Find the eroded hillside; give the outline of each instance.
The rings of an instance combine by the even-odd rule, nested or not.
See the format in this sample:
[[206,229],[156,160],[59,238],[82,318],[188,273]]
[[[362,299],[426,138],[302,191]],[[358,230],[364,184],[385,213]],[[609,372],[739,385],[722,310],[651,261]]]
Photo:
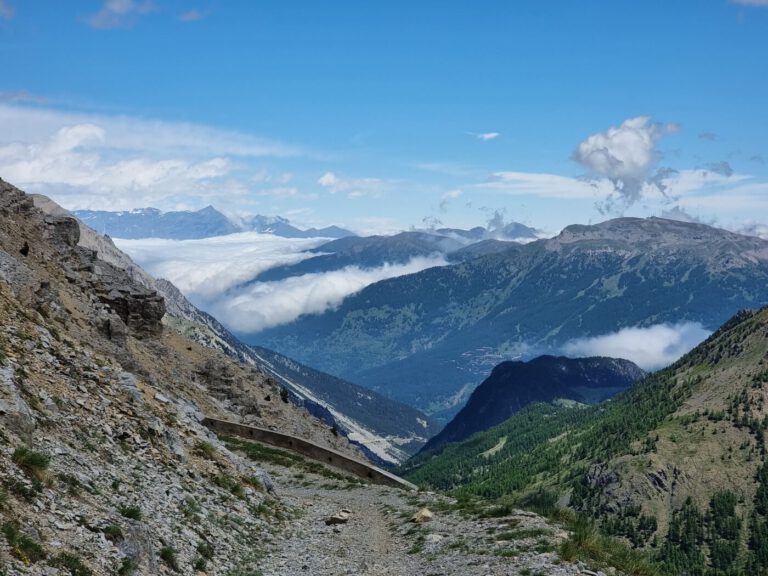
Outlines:
[[205,566],[209,574],[225,574],[240,564],[278,528],[286,509],[270,493],[273,483],[261,467],[228,450],[201,423],[204,414],[236,421],[247,415],[251,422],[309,439],[360,457],[343,439],[333,434],[329,427],[281,399],[280,389],[263,375],[163,327],[164,299],[135,282],[122,270],[95,258],[92,251],[77,247],[78,228],[74,219],[43,215],[22,192],[0,181],[0,522],[4,536],[0,538],[0,572],[42,574],[65,573],[82,574],[157,574],[177,566],[183,574]]

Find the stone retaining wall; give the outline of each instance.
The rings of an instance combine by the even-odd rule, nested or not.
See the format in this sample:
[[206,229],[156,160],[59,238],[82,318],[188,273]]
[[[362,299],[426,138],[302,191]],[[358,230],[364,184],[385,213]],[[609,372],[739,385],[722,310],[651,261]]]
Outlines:
[[394,486],[416,491],[416,486],[401,478],[371,464],[354,459],[331,449],[317,445],[304,439],[266,429],[248,426],[232,422],[206,418],[202,424],[217,432],[241,437],[298,453],[306,457],[363,478],[372,483]]

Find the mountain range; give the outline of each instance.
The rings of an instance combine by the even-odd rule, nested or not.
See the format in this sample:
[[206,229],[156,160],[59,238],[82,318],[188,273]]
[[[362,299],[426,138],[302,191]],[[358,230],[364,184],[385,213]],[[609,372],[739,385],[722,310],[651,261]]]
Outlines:
[[586,358],[569,358],[544,355],[526,362],[518,361],[502,362],[493,369],[489,377],[472,392],[466,404],[450,422],[422,448],[422,453],[434,452],[446,444],[461,441],[475,433],[498,425],[531,403],[564,400],[587,404],[598,403],[622,391],[644,375],[644,371],[628,360],[598,357]]
[[[128,255],[116,248],[109,237],[101,235],[80,221],[78,245],[93,250],[100,258],[126,272],[135,282],[157,292],[163,296],[167,313],[164,321],[189,338],[205,346],[222,352],[232,358],[256,369],[290,392],[295,403],[302,406],[359,445],[369,457],[380,463],[391,465],[402,461],[420,448],[437,429],[428,417],[418,410],[351,383],[318,371],[264,348],[248,346],[241,342],[213,317],[197,308],[169,281],[152,277],[135,264]],[[49,215],[67,216],[68,212],[45,196],[33,195],[33,199],[36,206]]]
[[195,211],[175,211],[163,212],[154,208],[145,208],[119,212],[84,210],[76,210],[72,212],[78,219],[99,233],[122,239],[163,238],[180,240],[189,239],[199,239],[247,231],[254,231],[289,238],[312,238],[316,237],[339,238],[355,234],[336,226],[331,226],[319,229],[311,228],[303,230],[292,225],[286,218],[257,215],[233,221],[211,206]]
[[551,239],[497,246],[500,250],[450,265],[378,282],[345,299],[337,308],[318,315],[305,315],[292,322],[244,338],[434,414],[447,409],[454,413],[470,392],[500,361],[559,352],[574,339],[607,335],[625,327],[647,327],[662,323],[696,322],[713,330],[739,309],[768,303],[768,241],[703,225],[656,218],[619,218],[591,226],[571,225]]

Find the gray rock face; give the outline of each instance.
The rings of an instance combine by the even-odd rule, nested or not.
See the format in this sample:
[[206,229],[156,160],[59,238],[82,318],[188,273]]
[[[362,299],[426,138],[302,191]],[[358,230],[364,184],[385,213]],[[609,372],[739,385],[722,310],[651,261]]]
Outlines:
[[15,382],[15,370],[9,366],[0,367],[0,424],[24,437],[29,437],[36,428],[36,419],[31,409],[22,396]]
[[118,288],[113,288],[108,292],[99,294],[101,301],[109,306],[132,332],[139,337],[159,335],[162,331],[161,320],[165,313],[164,299],[156,293],[127,286]]
[[54,245],[62,249],[73,249],[77,246],[80,236],[80,231],[78,223],[75,218],[64,216],[46,216],[44,220],[47,227],[46,232],[47,239]]

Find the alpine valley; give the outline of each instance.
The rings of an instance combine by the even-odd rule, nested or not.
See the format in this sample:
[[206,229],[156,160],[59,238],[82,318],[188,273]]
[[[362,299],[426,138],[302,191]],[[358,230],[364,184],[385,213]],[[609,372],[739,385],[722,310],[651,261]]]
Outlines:
[[449,265],[375,283],[344,300],[337,308],[318,315],[304,315],[292,323],[242,337],[436,415],[451,416],[496,364],[504,360],[531,358],[542,353],[559,354],[574,340],[611,334],[623,328],[695,322],[711,332],[741,308],[762,306],[768,301],[768,241],[700,224],[656,218],[620,218],[589,226],[573,224],[555,237],[523,244],[512,243],[496,251]]

